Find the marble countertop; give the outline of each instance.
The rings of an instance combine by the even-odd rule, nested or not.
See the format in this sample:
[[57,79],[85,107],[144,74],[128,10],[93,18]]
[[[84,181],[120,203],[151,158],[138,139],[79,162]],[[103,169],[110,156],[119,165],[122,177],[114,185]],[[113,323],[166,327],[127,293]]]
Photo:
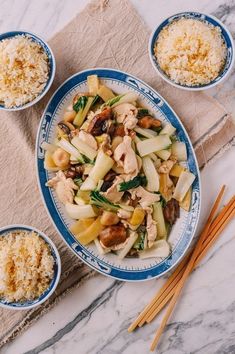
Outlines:
[[[48,354],[141,354],[148,353],[151,340],[160,321],[159,317],[153,323],[131,334],[127,334],[127,327],[163,283],[165,278],[137,284],[119,282],[97,274],[67,296],[56,306],[17,338],[2,349],[1,354],[43,353]],[[159,345],[157,352],[163,354],[231,354],[235,353],[235,250],[234,225],[229,225],[213,249],[196,270],[187,285]],[[88,0],[69,0],[65,1],[55,0],[0,0],[0,32],[15,29],[26,29],[37,33],[47,39],[61,29],[87,4]],[[192,10],[213,14],[225,22],[235,38],[235,0],[203,0],[199,1],[187,0],[155,0],[132,0],[132,2],[151,29],[155,27],[161,20],[170,15],[181,11]],[[228,187],[225,200],[235,193],[234,177],[235,173],[234,161],[235,148],[231,147],[217,162],[203,170],[202,175],[203,199],[201,224],[220,186],[225,183]],[[225,105],[230,112],[234,112],[235,104],[235,70],[226,82],[209,92]]]

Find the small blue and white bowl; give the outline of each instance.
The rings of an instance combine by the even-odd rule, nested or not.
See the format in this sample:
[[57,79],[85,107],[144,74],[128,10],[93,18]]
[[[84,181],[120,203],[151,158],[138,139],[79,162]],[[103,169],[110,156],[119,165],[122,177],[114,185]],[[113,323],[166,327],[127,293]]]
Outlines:
[[7,226],[0,228],[0,237],[4,237],[6,235],[10,232],[18,231],[19,230],[37,233],[48,245],[52,255],[54,259],[54,276],[50,283],[49,287],[37,298],[33,300],[29,300],[24,302],[8,302],[5,300],[0,298],[0,306],[7,309],[18,310],[28,310],[40,305],[46,301],[54,292],[57,286],[60,279],[61,271],[61,263],[60,256],[56,247],[49,237],[44,234],[44,233],[33,227],[20,224],[13,225]]
[[0,109],[8,111],[17,111],[25,109],[32,106],[33,105],[42,99],[48,91],[51,86],[54,79],[56,68],[56,63],[54,55],[51,48],[50,47],[43,39],[39,37],[35,34],[31,32],[20,30],[14,30],[16,31],[11,31],[0,34],[0,41],[2,40],[11,38],[19,35],[26,36],[30,37],[30,38],[41,46],[45,52],[48,58],[49,72],[48,79],[46,84],[42,92],[33,100],[27,103],[20,106],[16,106],[11,108],[8,108],[1,104],[0,105]]
[[[153,66],[156,71],[165,81],[174,86],[182,89],[192,91],[196,91],[208,89],[213,87],[222,82],[228,75],[230,73],[233,66],[235,56],[234,51],[234,46],[233,39],[229,31],[224,24],[215,17],[210,15],[205,14],[196,12],[183,12],[172,16],[166,19],[159,25],[155,28],[150,37],[149,44],[149,54],[151,62]],[[191,86],[182,85],[173,81],[163,72],[158,63],[154,53],[154,47],[159,35],[163,28],[167,26],[174,21],[182,18],[188,18],[202,21],[217,27],[221,28],[221,34],[223,38],[227,48],[227,52],[226,61],[223,69],[219,75],[214,80],[207,84]]]

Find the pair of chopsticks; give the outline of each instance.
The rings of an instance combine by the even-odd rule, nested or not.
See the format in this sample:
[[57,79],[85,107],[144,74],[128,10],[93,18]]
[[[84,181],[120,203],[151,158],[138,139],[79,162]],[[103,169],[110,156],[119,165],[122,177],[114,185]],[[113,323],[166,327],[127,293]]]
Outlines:
[[184,259],[178,266],[157,294],[153,298],[151,302],[147,305],[127,330],[131,333],[137,326],[141,327],[146,323],[150,323],[169,301],[169,304],[160,326],[157,331],[151,345],[150,350],[153,351],[157,345],[172,312],[182,291],[184,285],[193,269],[195,268],[218,238],[221,233],[235,214],[235,196],[231,198],[227,205],[220,211],[216,217],[215,217],[224,193],[225,187],[224,185],[220,191],[212,208],[204,228],[193,251],[187,256]]

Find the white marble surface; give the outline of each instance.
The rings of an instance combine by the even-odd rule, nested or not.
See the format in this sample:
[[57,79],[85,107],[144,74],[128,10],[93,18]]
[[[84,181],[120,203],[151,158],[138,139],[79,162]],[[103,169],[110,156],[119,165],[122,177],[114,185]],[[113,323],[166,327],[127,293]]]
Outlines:
[[[53,309],[39,320],[20,336],[2,349],[3,354],[41,353],[52,354],[117,354],[141,354],[148,353],[150,342],[159,323],[159,318],[151,324],[132,334],[127,334],[127,327],[164,281],[160,279],[138,284],[122,283],[97,275],[65,298]],[[157,352],[164,354],[235,354],[235,252],[234,223],[226,229],[219,241],[193,275],[187,285],[162,339]],[[27,29],[35,32],[47,39],[59,30],[85,6],[87,0],[69,0],[65,1],[55,0],[0,0],[0,32],[15,29]],[[203,0],[199,1],[187,0],[131,0],[148,25],[152,28],[168,15],[186,10],[195,10],[211,13],[221,18],[235,35],[235,0]],[[235,173],[234,160],[235,148],[233,147],[211,166],[204,169],[202,173],[203,199],[201,224],[211,202],[222,183],[226,184],[228,188],[225,200],[235,193]],[[235,71],[225,84],[209,92],[223,102],[230,111],[234,113],[235,103],[235,94],[234,85]]]

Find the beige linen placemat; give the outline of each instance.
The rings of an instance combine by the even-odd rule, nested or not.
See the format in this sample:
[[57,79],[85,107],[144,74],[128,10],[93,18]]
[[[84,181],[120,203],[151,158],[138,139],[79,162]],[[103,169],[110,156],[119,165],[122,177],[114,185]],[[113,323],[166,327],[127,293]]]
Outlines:
[[157,76],[150,63],[147,50],[149,34],[149,30],[129,2],[125,0],[117,0],[103,1],[98,0],[91,3],[67,26],[50,41],[57,63],[57,70],[53,87],[42,102],[29,109],[19,112],[0,112],[0,170],[1,175],[0,194],[1,198],[0,215],[0,226],[15,223],[23,223],[35,226],[43,231],[55,241],[61,255],[63,271],[61,281],[54,296],[43,305],[30,311],[23,312],[0,310],[0,346],[18,334],[31,323],[44,313],[66,293],[94,274],[89,268],[81,263],[65,245],[55,231],[42,203],[37,184],[35,170],[34,153],[36,133],[41,115],[44,108],[55,88],[71,75],[83,69],[98,67],[107,67],[121,69],[137,76],[145,81],[156,89],[168,100],[183,122],[191,138],[195,148],[200,166],[202,167],[231,145],[235,132],[230,115],[225,110],[218,102],[201,93],[190,93],[173,88],[166,84]]

